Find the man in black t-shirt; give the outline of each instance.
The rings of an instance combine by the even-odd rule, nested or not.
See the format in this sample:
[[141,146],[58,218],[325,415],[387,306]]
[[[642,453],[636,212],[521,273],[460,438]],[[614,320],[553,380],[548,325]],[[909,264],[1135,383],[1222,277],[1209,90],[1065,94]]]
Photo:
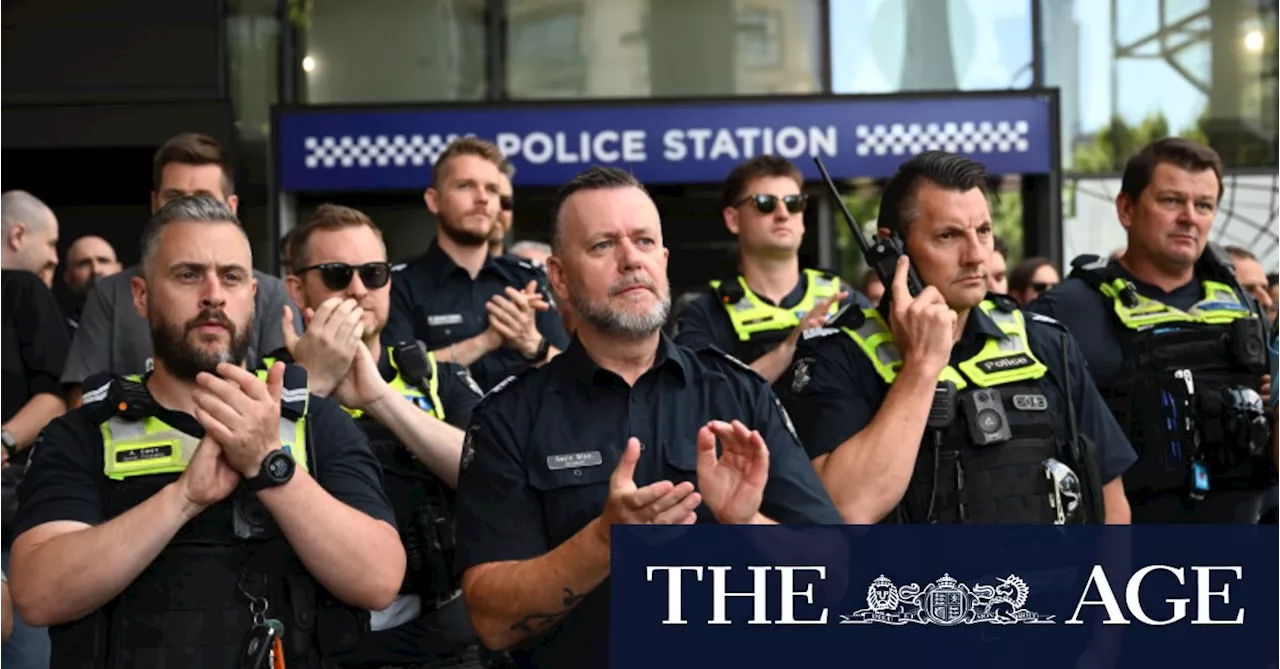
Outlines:
[[293,667],[319,667],[330,632],[327,613],[349,607],[378,610],[391,604],[403,578],[406,560],[368,443],[349,417],[335,402],[309,394],[303,369],[279,364],[256,376],[245,368],[255,288],[249,242],[230,208],[211,197],[183,197],[164,205],[144,231],[142,275],[133,280],[134,308],[149,322],[156,366],[146,377],[89,377],[82,407],[52,422],[38,440],[22,485],[10,574],[16,608],[33,624],[52,626],[52,666],[234,667],[256,653],[271,655]]

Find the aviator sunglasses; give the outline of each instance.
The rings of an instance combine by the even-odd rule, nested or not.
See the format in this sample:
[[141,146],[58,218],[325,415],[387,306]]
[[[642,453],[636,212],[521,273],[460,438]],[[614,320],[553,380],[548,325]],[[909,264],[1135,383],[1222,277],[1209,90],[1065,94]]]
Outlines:
[[371,262],[362,265],[356,266],[345,263],[324,263],[300,269],[296,273],[300,275],[311,270],[319,271],[322,281],[328,289],[335,291],[345,290],[350,284],[355,273],[359,273],[362,282],[365,287],[372,290],[381,288],[389,282],[391,264],[387,262]]
[[[734,204],[735,208],[749,201],[753,203],[758,212],[766,215],[774,212],[780,198],[772,194],[755,194],[743,198]],[[804,211],[807,199],[804,194],[783,196],[781,200],[789,213],[794,214]]]

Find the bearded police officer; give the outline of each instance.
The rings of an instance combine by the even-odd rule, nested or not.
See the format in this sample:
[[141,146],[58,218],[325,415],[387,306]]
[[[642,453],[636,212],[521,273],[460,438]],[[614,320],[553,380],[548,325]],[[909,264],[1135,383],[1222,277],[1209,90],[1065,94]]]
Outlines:
[[1166,138],[1151,143],[1128,161],[1116,201],[1117,213],[1129,241],[1121,259],[1077,258],[1067,281],[1039,297],[1029,309],[1058,319],[1076,335],[1098,388],[1140,454],[1138,463],[1126,476],[1126,488],[1138,522],[1255,522],[1264,511],[1262,492],[1274,485],[1274,465],[1268,462],[1273,438],[1264,399],[1269,369],[1267,323],[1256,303],[1239,285],[1228,257],[1207,241],[1222,193],[1221,161],[1214,150],[1182,138]]
[[567,351],[542,367],[502,383],[482,400],[468,434],[459,483],[458,551],[468,606],[480,637],[490,648],[512,648],[513,659],[536,667],[603,667],[609,663],[609,527],[616,523],[840,523],[840,519],[816,477],[767,384],[744,365],[713,349],[697,353],[675,344],[660,331],[671,305],[658,210],[638,181],[623,170],[597,167],[580,174],[561,191],[548,273],[558,300],[572,315],[576,336]]
[[814,269],[800,269],[799,250],[803,239],[806,196],[802,193],[803,175],[793,164],[782,158],[766,155],[753,158],[736,167],[726,179],[723,195],[725,227],[738,238],[739,272],[712,282],[710,291],[685,304],[677,314],[676,343],[696,349],[713,345],[748,363],[772,384],[790,363],[801,331],[821,325],[844,304],[855,302],[862,308],[870,305],[834,274]]
[[[406,577],[395,605],[325,634],[329,621],[321,619],[321,633],[331,657],[346,666],[375,666],[455,660],[451,666],[464,666],[462,657],[477,642],[462,601],[452,561],[454,553],[453,497],[461,455],[463,431],[481,394],[463,367],[438,362],[415,341],[384,348],[378,343],[389,309],[390,271],[381,232],[362,211],[334,205],[323,205],[291,236],[293,270],[286,280],[292,299],[309,315],[307,332],[300,339],[290,325],[284,336],[287,349],[272,355],[291,358],[308,371],[314,393],[336,397],[355,418],[382,467],[383,480],[409,560]],[[346,629],[358,629],[361,633],[344,635]]]
[[507,376],[545,363],[567,345],[568,338],[557,313],[549,306],[544,273],[532,263],[508,254],[492,257],[489,252],[489,239],[501,213],[501,166],[506,161],[495,145],[472,136],[455,140],[438,158],[432,171],[432,184],[423,195],[428,207],[438,218],[437,237],[422,256],[395,268],[389,320],[381,338],[385,345],[421,339],[440,360],[468,366],[480,386],[487,391]]
[[404,577],[405,556],[365,438],[335,402],[308,394],[305,370],[278,363],[258,377],[243,367],[253,322],[254,283],[249,242],[230,208],[209,196],[169,201],[154,217],[142,237],[142,275],[133,281],[135,309],[150,322],[155,367],[145,378],[90,377],[83,406],[50,423],[37,443],[22,487],[10,575],[15,603],[27,620],[52,627],[52,667],[268,667],[274,660],[295,667],[320,667],[316,621],[322,609],[350,606],[377,611],[391,604]]
[[[901,235],[909,257],[899,258],[895,276],[879,309],[845,312],[830,327],[806,332],[792,367],[779,385],[817,472],[847,522],[968,523],[1052,523],[1101,522],[1126,523],[1129,517],[1120,476],[1134,459],[1132,450],[1091,383],[1071,336],[1052,319],[1023,315],[1009,298],[988,292],[986,264],[994,247],[985,168],[965,158],[941,152],[926,152],[904,163],[885,187],[880,211],[881,234]],[[925,287],[913,297],[906,279],[913,266]]]

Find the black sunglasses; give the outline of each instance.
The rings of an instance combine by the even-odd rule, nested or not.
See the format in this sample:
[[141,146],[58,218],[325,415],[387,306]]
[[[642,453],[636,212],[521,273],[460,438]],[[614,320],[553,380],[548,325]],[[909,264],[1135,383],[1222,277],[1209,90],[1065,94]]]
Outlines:
[[325,285],[328,289],[335,291],[345,290],[350,284],[355,273],[358,272],[363,285],[369,289],[378,289],[383,287],[389,282],[391,264],[387,262],[371,262],[359,266],[355,266],[345,263],[324,263],[300,269],[296,273],[300,275],[309,270],[318,270]]
[[[733,205],[736,207],[750,201],[761,214],[769,214],[774,212],[780,198],[772,194],[757,194],[744,197]],[[794,214],[804,211],[807,201],[807,197],[801,194],[783,196],[781,199],[789,213]]]
[[1038,293],[1044,293],[1058,285],[1057,283],[1039,282],[1033,282],[1029,285]]
[[502,211],[511,211],[513,208],[513,197],[509,195],[500,195],[500,207]]

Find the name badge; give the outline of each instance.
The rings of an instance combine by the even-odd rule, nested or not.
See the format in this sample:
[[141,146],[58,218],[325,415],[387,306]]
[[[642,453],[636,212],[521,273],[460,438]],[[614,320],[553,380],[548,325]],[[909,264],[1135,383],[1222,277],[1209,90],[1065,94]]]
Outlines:
[[552,455],[547,457],[547,465],[550,470],[555,470],[572,469],[586,467],[599,466],[603,464],[603,460],[600,451],[590,451],[586,452],[557,455]]
[[428,316],[428,325],[432,327],[452,325],[457,325],[463,323],[463,316],[460,314],[437,314]]

